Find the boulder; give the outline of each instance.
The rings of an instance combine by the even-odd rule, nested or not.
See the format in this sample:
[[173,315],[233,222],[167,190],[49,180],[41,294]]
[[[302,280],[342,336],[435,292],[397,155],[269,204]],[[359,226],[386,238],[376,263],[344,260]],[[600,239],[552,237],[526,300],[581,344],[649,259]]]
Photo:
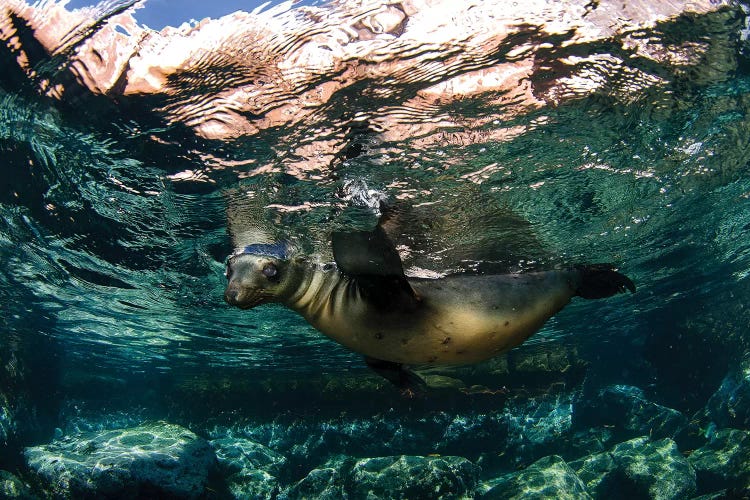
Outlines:
[[0,470],[0,498],[5,499],[21,499],[28,500],[36,498],[32,493],[29,487],[13,474],[4,470]]
[[248,470],[241,473],[236,473],[225,477],[226,485],[232,498],[239,499],[258,498],[256,499],[274,498],[279,491],[279,483],[277,478],[262,470]]
[[612,385],[601,389],[594,398],[583,398],[576,404],[574,418],[577,426],[614,426],[614,432],[622,438],[629,438],[646,434],[655,439],[667,437],[673,438],[688,426],[688,419],[678,411],[658,404],[648,400],[640,388],[627,385]]
[[188,498],[196,498],[203,494],[207,484],[209,472],[217,459],[208,443],[184,427],[164,422],[155,422],[138,426],[66,437],[47,445],[26,448],[24,455],[29,468],[35,473],[53,496],[69,498],[111,498],[157,496]]
[[746,356],[741,362],[726,375],[717,391],[712,395],[706,405],[704,412],[705,419],[713,422],[720,428],[726,428],[750,429],[750,356]]
[[327,467],[314,469],[305,477],[281,493],[276,499],[281,500],[312,499],[321,500],[345,500],[349,498],[348,494],[345,490],[345,480],[342,474],[337,468]]
[[472,493],[477,485],[480,468],[465,458],[453,456],[438,457],[406,456],[386,457],[361,459],[355,463],[351,471],[352,497],[366,499],[392,498],[397,499],[429,498],[436,499],[461,497]]
[[217,456],[219,467],[226,481],[229,490],[235,498],[270,498],[278,492],[278,477],[287,463],[286,458],[265,446],[250,440],[242,438],[221,438],[210,442]]
[[485,494],[482,498],[508,500],[519,499],[559,499],[582,500],[592,498],[587,492],[584,484],[571,467],[560,456],[548,456],[537,461],[522,471],[506,475],[498,480]]
[[594,427],[581,430],[572,433],[565,449],[560,451],[562,456],[568,460],[606,451],[614,444],[612,431],[604,427]]
[[569,394],[558,394],[531,398],[522,400],[509,400],[502,410],[455,415],[450,423],[446,426],[437,448],[441,453],[481,456],[487,466],[493,469],[515,468],[522,464],[528,464],[550,453],[560,453],[568,444],[571,438],[572,406],[573,396]]
[[572,427],[573,398],[572,394],[558,394],[558,395],[533,398],[519,405],[509,404],[506,409],[508,421],[508,448],[512,450],[519,460],[527,460],[528,463],[544,455],[543,451],[553,449],[555,453],[567,439]]
[[612,479],[614,478],[618,469],[618,465],[611,453],[606,452],[591,455],[582,459],[571,462],[571,467],[575,469],[577,474],[583,482],[587,490],[596,498],[605,498],[605,494],[610,490],[610,484],[616,482]]
[[689,462],[679,451],[673,440],[667,438],[657,441],[651,441],[646,437],[640,437],[616,445],[608,452],[592,455],[571,463],[588,490],[596,498],[647,498],[665,500],[689,498],[696,492],[696,479],[695,472]]
[[699,491],[708,492],[728,487],[733,488],[750,490],[750,432],[736,429],[721,429],[712,434],[708,443],[691,454],[688,459],[695,470]]
[[480,468],[462,457],[416,456],[401,455],[354,460],[345,456],[333,458],[319,468],[314,469],[304,478],[284,491],[278,496],[279,500],[289,500],[303,498],[328,499],[378,499],[382,498],[397,499],[428,498],[434,499],[461,498],[472,495],[477,485]]
[[490,411],[485,413],[470,413],[452,415],[449,423],[443,427],[442,434],[436,447],[440,453],[451,454],[459,451],[463,454],[475,455],[486,451],[494,445],[500,450],[504,449],[505,445],[503,437],[508,435],[508,415],[501,411]]
[[650,498],[658,500],[679,499],[688,497],[696,492],[696,483],[695,472],[685,457],[681,454],[673,440],[667,438],[657,441],[650,441],[644,437],[640,437],[617,445],[612,449],[611,453],[619,469],[633,485],[637,491],[643,491]]

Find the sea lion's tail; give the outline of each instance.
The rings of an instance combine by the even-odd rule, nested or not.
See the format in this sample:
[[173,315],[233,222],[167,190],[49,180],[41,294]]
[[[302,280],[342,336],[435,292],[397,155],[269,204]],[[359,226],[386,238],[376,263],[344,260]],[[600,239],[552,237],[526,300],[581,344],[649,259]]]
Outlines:
[[587,265],[576,265],[574,269],[578,272],[579,280],[576,290],[576,295],[587,299],[596,299],[609,297],[618,293],[623,293],[628,290],[633,294],[636,290],[634,283],[626,276],[616,271],[612,264],[591,264]]

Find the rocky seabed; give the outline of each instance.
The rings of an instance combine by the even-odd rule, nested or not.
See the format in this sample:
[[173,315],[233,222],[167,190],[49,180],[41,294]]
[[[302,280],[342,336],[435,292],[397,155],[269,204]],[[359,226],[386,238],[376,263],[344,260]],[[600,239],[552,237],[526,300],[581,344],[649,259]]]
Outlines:
[[165,421],[140,422],[124,414],[100,416],[99,420],[70,419],[49,444],[24,448],[25,466],[14,472],[0,471],[0,498],[228,498],[325,499],[512,498],[599,499],[626,498],[680,499],[742,498],[750,496],[750,362],[746,362],[726,377],[702,410],[690,417],[648,399],[639,387],[613,384],[587,394],[582,390],[524,398],[509,398],[500,410],[457,415],[442,410],[407,416],[391,409],[369,418],[346,416],[320,419],[282,416],[262,421],[245,420],[193,429]]

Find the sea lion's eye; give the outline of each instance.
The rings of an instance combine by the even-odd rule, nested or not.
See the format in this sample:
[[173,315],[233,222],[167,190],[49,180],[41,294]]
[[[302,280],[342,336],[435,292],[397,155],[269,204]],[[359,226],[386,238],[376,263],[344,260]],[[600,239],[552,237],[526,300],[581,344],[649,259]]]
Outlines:
[[275,265],[271,263],[267,263],[263,268],[262,272],[265,277],[270,278],[274,277],[277,273],[277,269]]

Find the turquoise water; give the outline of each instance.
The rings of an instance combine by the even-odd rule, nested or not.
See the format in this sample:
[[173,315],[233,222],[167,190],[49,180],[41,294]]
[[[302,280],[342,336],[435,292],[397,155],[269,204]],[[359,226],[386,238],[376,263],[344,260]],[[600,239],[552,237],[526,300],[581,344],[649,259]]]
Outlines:
[[[315,24],[301,14],[277,13],[287,37],[227,42],[225,52],[248,50],[244,65],[210,44],[183,73],[175,72],[159,92],[94,93],[69,75],[80,49],[103,27],[90,22],[128,5],[114,2],[93,13],[67,50],[52,54],[35,47],[34,26],[11,20],[9,1],[0,12],[5,26],[14,25],[20,41],[0,43],[0,153],[0,267],[3,446],[0,467],[22,477],[38,494],[49,486],[22,450],[88,433],[164,420],[184,426],[206,440],[245,439],[283,457],[254,468],[278,480],[274,488],[239,495],[218,472],[203,497],[324,497],[320,484],[305,494],[298,482],[317,470],[326,477],[329,497],[399,497],[399,475],[382,464],[356,462],[409,455],[429,461],[424,484],[473,498],[494,487],[544,457],[561,455],[564,464],[544,462],[541,496],[582,495],[577,483],[562,487],[550,478],[576,473],[589,495],[605,498],[615,490],[630,498],[660,496],[626,465],[597,487],[576,462],[645,435],[635,448],[655,451],[654,468],[708,447],[723,432],[748,432],[746,365],[750,260],[750,176],[748,172],[750,83],[742,6],[720,5],[601,37],[579,38],[572,31],[552,36],[540,26],[524,26],[491,48],[437,40],[417,48],[399,44],[426,21],[413,12],[401,35],[367,31],[362,13],[341,4],[323,6],[332,20]],[[330,232],[372,226],[378,217],[366,204],[379,197],[414,208],[397,241],[408,274],[519,271],[582,263],[613,262],[638,285],[638,292],[601,301],[576,300],[509,356],[472,367],[429,370],[435,389],[423,399],[407,400],[368,371],[361,358],[317,332],[294,313],[275,304],[243,312],[223,303],[226,259],[237,246],[283,240],[320,263],[331,261]],[[349,22],[359,27],[359,43],[383,46],[343,65],[377,68],[357,73],[300,65],[278,72],[275,59]],[[534,69],[521,81],[538,100],[530,105],[515,85],[433,97],[442,84],[462,74],[469,83],[479,78],[474,71],[525,62],[523,48],[534,44]],[[749,468],[721,478],[692,461],[693,487],[662,486],[680,498],[720,491],[729,496],[747,491]],[[200,128],[223,107],[239,106],[222,92],[242,88],[259,89],[257,110],[224,115],[221,134]],[[16,57],[18,43],[27,49],[35,75],[24,71]],[[431,455],[462,457],[469,462],[434,465]],[[411,60],[412,70],[385,68],[388,60]],[[318,103],[309,94],[328,85],[336,89]],[[467,483],[451,482],[434,472],[442,466]],[[230,484],[262,484],[257,472]],[[60,97],[44,91],[50,81],[66,88]],[[683,477],[666,465],[662,477]],[[422,498],[429,487],[401,497]],[[612,453],[628,456],[629,444]],[[721,388],[733,395],[723,405]],[[132,490],[147,498],[151,489]]]

